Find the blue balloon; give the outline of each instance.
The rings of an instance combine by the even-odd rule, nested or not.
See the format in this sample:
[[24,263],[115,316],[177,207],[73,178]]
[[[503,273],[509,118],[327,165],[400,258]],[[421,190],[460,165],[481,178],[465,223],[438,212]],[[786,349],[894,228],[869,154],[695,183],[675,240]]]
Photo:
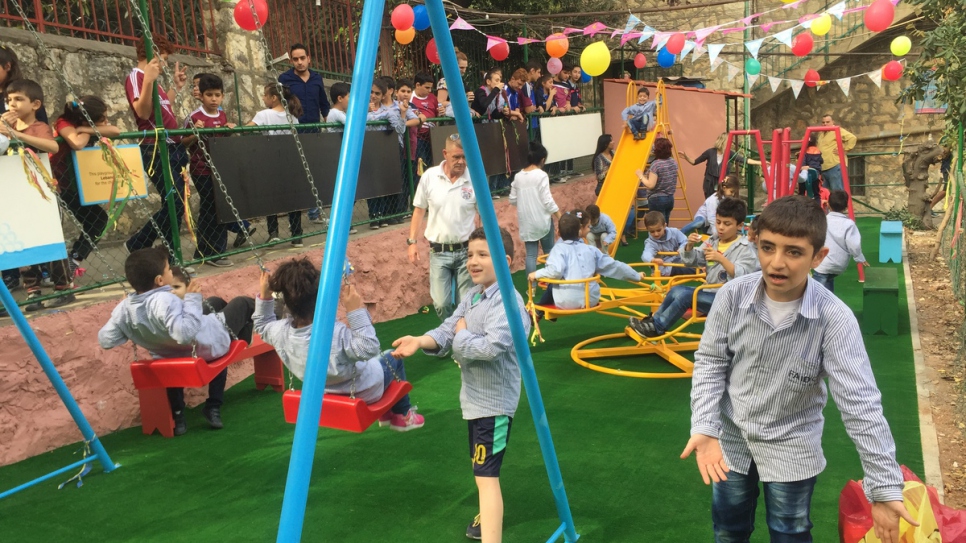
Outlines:
[[665,68],[669,68],[673,66],[677,57],[665,48],[661,48],[657,56],[657,60],[660,67]]
[[584,72],[581,73],[581,77],[580,79],[581,83],[587,83],[591,82],[592,78],[591,77],[588,73]]
[[427,10],[424,5],[421,4],[413,7],[414,17],[413,27],[418,31],[424,31],[430,27],[430,22]]

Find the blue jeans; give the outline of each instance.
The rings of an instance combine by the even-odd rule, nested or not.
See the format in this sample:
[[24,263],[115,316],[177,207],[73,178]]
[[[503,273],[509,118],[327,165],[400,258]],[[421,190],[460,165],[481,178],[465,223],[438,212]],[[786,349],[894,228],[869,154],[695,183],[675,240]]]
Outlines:
[[824,183],[829,190],[844,190],[841,168],[840,164],[821,172],[824,180]]
[[[406,380],[406,375],[403,360],[395,358],[390,354],[393,350],[387,350],[382,353],[379,360],[383,367],[384,373],[384,388],[388,388],[392,381],[397,378],[404,381]],[[396,414],[405,415],[409,412],[411,405],[410,399],[408,394],[407,394],[391,407],[391,412]]]
[[462,297],[473,286],[467,268],[467,250],[463,249],[456,252],[431,252],[429,267],[430,293],[436,312],[440,319],[444,321],[454,312]]
[[[759,493],[759,478],[756,465],[752,463],[747,476],[732,471],[727,474],[727,481],[713,484],[712,515],[716,543],[747,543],[754,529],[755,514]],[[810,504],[816,477],[794,482],[763,482],[765,498],[766,516],[771,543],[799,543],[812,542],[810,531],[812,524],[809,518]]]
[[709,223],[705,217],[697,216],[699,217],[695,217],[693,221],[681,228],[681,232],[686,235],[687,235],[696,230],[701,229],[708,227]]
[[[695,287],[685,286],[674,286],[667,294],[658,310],[653,313],[653,321],[658,332],[664,333],[680,319],[688,309],[692,309],[692,301]],[[698,311],[705,314],[709,313],[716,293],[704,290],[698,291],[697,304]]]
[[629,117],[627,122],[630,130],[634,136],[636,136],[642,133],[646,133],[647,126],[644,115],[637,117]]
[[537,241],[525,241],[526,252],[525,267],[528,275],[536,270],[537,258],[539,253],[539,249],[542,247],[544,254],[549,254],[554,244],[554,238],[555,234],[553,220],[551,219],[550,231],[541,239]]
[[813,270],[812,275],[813,279],[821,284],[827,289],[831,292],[834,292],[834,278],[837,276],[834,274],[825,274],[814,271]]
[[315,220],[319,218],[321,214],[321,210],[317,207],[313,207],[308,210],[308,216],[309,220]]
[[648,205],[649,211],[657,211],[663,213],[665,219],[665,223],[669,225],[671,211],[673,210],[674,204],[674,195],[650,194],[648,198]]

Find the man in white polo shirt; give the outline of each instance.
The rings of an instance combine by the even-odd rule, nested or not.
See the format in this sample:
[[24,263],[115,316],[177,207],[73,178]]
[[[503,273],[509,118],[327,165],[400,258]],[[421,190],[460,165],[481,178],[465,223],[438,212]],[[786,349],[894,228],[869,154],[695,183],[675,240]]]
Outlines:
[[444,160],[440,165],[427,169],[421,177],[415,193],[409,237],[407,241],[409,260],[414,264],[420,260],[416,242],[417,230],[426,218],[425,238],[430,242],[430,292],[436,312],[442,321],[448,318],[456,308],[464,294],[472,285],[467,268],[467,249],[469,236],[476,227],[476,198],[466,166],[465,154],[458,133],[447,138],[443,154]]

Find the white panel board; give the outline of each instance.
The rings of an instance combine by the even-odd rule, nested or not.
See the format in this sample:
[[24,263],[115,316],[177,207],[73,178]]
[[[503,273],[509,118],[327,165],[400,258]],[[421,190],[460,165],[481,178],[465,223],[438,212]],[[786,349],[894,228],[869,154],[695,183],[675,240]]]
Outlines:
[[[0,201],[0,269],[8,269],[32,265],[66,258],[67,254],[56,196],[50,188],[38,177],[44,196],[28,180],[21,157],[17,155],[2,155],[0,159]],[[50,172],[49,160],[46,154],[39,154],[43,166]]]
[[587,113],[558,117],[543,117],[539,118],[541,142],[548,150],[547,164],[584,156],[593,155],[596,149],[597,141],[602,132],[602,125],[600,113]]

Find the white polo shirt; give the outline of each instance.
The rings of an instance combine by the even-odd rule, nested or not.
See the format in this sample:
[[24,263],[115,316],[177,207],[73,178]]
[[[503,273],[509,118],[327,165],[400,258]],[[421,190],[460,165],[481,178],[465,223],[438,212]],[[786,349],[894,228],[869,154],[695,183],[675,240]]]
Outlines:
[[424,235],[429,242],[445,244],[460,243],[467,241],[476,227],[476,198],[470,179],[468,169],[453,183],[445,173],[441,165],[427,169],[421,177],[415,194],[413,206],[427,210],[427,224]]

